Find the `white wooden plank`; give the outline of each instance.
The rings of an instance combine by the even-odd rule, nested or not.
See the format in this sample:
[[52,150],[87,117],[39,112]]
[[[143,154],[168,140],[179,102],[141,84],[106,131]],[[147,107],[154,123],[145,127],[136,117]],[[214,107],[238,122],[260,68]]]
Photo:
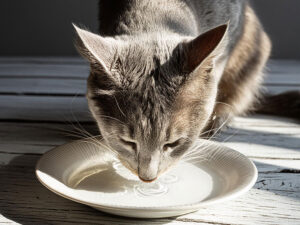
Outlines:
[[[257,166],[259,171],[259,176],[253,189],[241,197],[233,201],[216,205],[202,209],[195,213],[180,217],[177,219],[187,218],[194,221],[210,221],[214,223],[243,224],[300,224],[300,200],[300,175],[299,171],[300,165],[299,160],[275,160],[257,159],[254,161]],[[292,173],[298,170],[298,173]],[[287,171],[286,173],[281,171]]]
[[[86,79],[87,75],[81,76],[80,73],[75,73],[74,72],[75,76],[68,74],[63,75],[64,71],[60,70],[60,72],[49,73],[50,77],[49,76],[41,77],[33,72],[35,75],[25,78],[23,78],[23,73],[19,76],[21,77],[8,75],[8,77],[4,77],[0,75],[0,93],[8,93],[25,94],[29,93],[40,94],[86,94]],[[280,77],[280,79],[273,79],[276,76],[272,76],[272,81],[273,82],[266,81],[265,87],[268,92],[272,94],[276,94],[281,93],[287,91],[296,90],[300,90],[300,78],[290,80]],[[299,80],[297,84],[295,80]],[[56,76],[57,73],[57,78],[52,76]]]
[[[78,56],[42,56],[37,57],[27,56],[26,57],[22,56],[21,57],[15,56],[11,57],[1,56],[0,59],[0,63],[37,63],[41,64],[60,63],[66,64],[71,63],[80,63],[84,64],[87,62],[82,57]],[[267,65],[268,70],[277,71],[277,67],[278,69],[287,68],[293,68],[300,70],[300,60],[286,59],[270,59]]]
[[293,158],[293,156],[298,157],[298,153],[300,150],[300,137],[299,128],[273,128],[273,131],[266,131],[263,129],[258,129],[261,127],[258,127],[254,130],[249,130],[241,128],[237,129],[233,129],[230,131],[225,132],[219,136],[220,141],[223,142],[225,138],[225,145],[235,148],[241,149],[240,151],[248,155],[253,157],[258,156],[257,154],[263,150],[266,157],[268,156],[270,157],[273,155],[274,158],[277,154],[284,156],[285,152],[287,157]]
[[[187,222],[217,224],[271,224],[275,222],[278,224],[299,224],[300,220],[300,174],[275,172],[271,165],[274,160],[268,160],[270,171],[268,171],[264,165],[264,172],[260,174],[254,189],[235,200],[209,207],[202,208],[197,212],[172,219],[152,220],[138,220],[114,217],[91,209],[81,205],[64,199],[50,192],[39,183],[34,176],[34,165],[38,156],[20,155],[13,157],[6,166],[2,166],[0,172],[0,207],[3,215],[19,223],[30,222],[41,222],[58,223],[63,221],[71,223],[81,223],[88,224],[97,222],[103,224],[156,224],[172,222],[176,224],[182,222]],[[259,170],[262,167],[263,161],[258,164]],[[4,194],[10,189],[10,195]]]
[[287,118],[275,117],[275,116],[253,115],[255,116],[243,117],[236,117],[233,121],[229,122],[229,127],[233,129],[241,129],[237,131],[229,130],[227,131],[230,132],[234,132],[235,135],[237,132],[241,134],[247,134],[248,131],[253,132],[255,131],[260,132],[264,132],[270,134],[298,134],[299,132],[300,125],[299,121]]
[[295,123],[293,120],[262,116],[256,116],[252,118],[238,117],[232,122],[227,130],[216,136],[216,140],[252,158],[274,158],[299,159],[300,153],[300,124]]
[[[230,129],[225,131],[214,139],[250,157],[255,158],[291,159],[300,159],[300,125],[296,124],[288,125],[291,123],[281,121],[262,119],[267,117],[262,117],[261,119],[255,118],[251,124],[252,118],[237,118],[236,124],[232,124]],[[17,153],[37,153],[46,151],[55,146],[70,140],[65,134],[75,131],[72,126],[80,127],[76,122],[70,123],[66,122],[66,125],[62,124],[34,124],[0,123],[0,151],[5,152],[11,151]],[[32,109],[27,112],[31,115],[39,114],[41,120],[47,118],[47,109],[43,116],[39,110],[35,113]],[[94,134],[98,133],[97,129],[95,125],[84,125],[85,129]],[[60,118],[60,115],[52,114],[56,117],[50,117],[50,119],[55,119]],[[22,118],[27,118],[23,112]]]
[[[41,77],[32,78],[14,77],[10,77],[0,78],[0,93],[23,94],[54,94],[59,95],[70,94],[79,94],[84,95],[86,92],[86,79],[78,79],[78,73],[74,79],[70,78],[68,74],[65,77],[65,78],[61,77],[57,79],[49,77],[39,78]],[[300,90],[300,83],[298,86],[292,85],[275,85],[265,84],[266,90],[272,94],[276,94],[281,93],[287,91],[296,90]]]
[[[223,144],[233,149],[238,151],[247,156],[253,158],[261,158],[284,159],[300,159],[299,156],[300,156],[299,141],[295,140],[292,144],[288,143],[289,139],[287,137],[286,143],[282,144],[279,142],[284,142],[285,140],[284,138],[278,138],[278,141],[275,137],[271,139],[274,140],[274,143],[266,140],[261,141],[256,139],[259,139],[259,134],[252,136],[236,137],[236,140],[229,141]],[[295,139],[299,139],[299,135]]]
[[0,96],[0,104],[1,108],[0,113],[0,120],[19,120],[58,121],[67,123],[71,121],[79,121],[84,122],[93,121],[93,120],[89,111],[85,97],[64,97],[42,96],[44,97],[36,96]]
[[[62,77],[55,79],[55,77],[48,77],[40,78],[39,76],[35,78],[34,76],[29,78],[17,77],[6,77],[0,76],[0,93],[25,94],[62,94],[80,94],[82,95],[86,93],[86,79],[78,79],[79,75],[78,73],[73,79],[68,74]],[[272,94],[276,94],[281,93],[287,91],[296,90],[300,90],[300,85],[285,85],[277,84],[279,85],[266,84],[265,86],[267,91]],[[281,82],[282,77],[278,82]],[[62,76],[61,74],[58,76]]]
[[[1,56],[0,59],[0,64],[11,64],[15,63],[28,64],[86,64],[87,62],[82,57],[76,56],[72,57],[68,56],[63,56],[61,57],[57,56],[53,57],[49,56],[37,57],[5,57]],[[289,71],[287,72],[294,71],[299,72],[300,70],[300,60],[295,60],[273,59],[268,61],[267,67],[267,71],[277,72],[282,71]]]
[[256,165],[258,169],[259,173],[286,173],[290,172],[291,173],[294,171],[298,173],[299,175],[300,171],[300,160],[294,160],[270,159],[260,159],[254,158],[256,159],[252,159],[253,161]]
[[273,94],[275,94],[273,95],[278,94],[289,91],[293,91],[298,90],[298,91],[300,90],[300,86],[292,86],[276,85],[266,85],[264,86],[266,89],[267,93]]
[[250,128],[253,127],[299,127],[299,121],[289,118],[271,116],[255,114],[256,115],[251,115],[243,117],[235,117],[233,121],[231,122],[231,126],[234,127],[249,126]]
[[94,135],[98,135],[98,130],[96,125],[82,125],[74,123],[67,125],[62,124],[32,123],[0,123],[0,153],[18,154],[22,153],[27,154],[42,154],[56,146],[60,145],[72,140],[86,137],[87,133]]
[[0,58],[0,64],[11,64],[15,63],[20,64],[85,64],[88,62],[79,56],[53,56],[34,57],[30,56],[22,57],[14,56],[10,57],[2,56]]
[[14,221],[10,220],[9,219],[4,217],[4,216],[0,214],[0,224],[5,225],[18,224],[20,223],[15,223]]
[[[37,77],[50,76],[58,77],[62,76],[65,77],[69,76],[71,77],[86,78],[89,71],[89,67],[88,63],[84,60],[78,57],[14,57],[10,58],[4,57],[0,57],[0,76],[33,76]],[[274,60],[270,62],[270,63],[266,72],[267,73],[266,80],[268,84],[299,84],[300,68],[300,61],[290,61]]]
[[19,78],[21,77],[2,78],[0,76],[0,93],[30,94],[54,94],[59,95],[57,94],[65,95],[63,94],[77,95],[75,94],[85,95],[86,91],[86,80],[70,79],[66,79],[62,78],[58,79],[40,78]]
[[[17,93],[33,93],[29,91],[33,87],[35,93],[40,93],[42,94],[55,92],[57,89],[57,93],[62,93],[66,92],[70,94],[79,92],[84,94],[85,90],[85,81],[89,73],[89,65],[79,58],[0,58],[0,77],[3,77],[0,81],[0,92]],[[271,61],[269,72],[270,75],[266,77],[265,85],[270,93],[275,94],[290,90],[300,89],[300,65],[299,67],[300,62],[286,61]],[[57,81],[46,78],[66,78],[62,80],[58,79]],[[75,79],[82,79],[82,81],[74,80]],[[24,79],[25,76],[28,80]]]
[[8,77],[6,76],[25,77],[41,77],[39,78],[48,77],[71,77],[80,78],[84,79],[88,77],[89,71],[89,66],[86,64],[55,64],[51,65],[47,64],[29,64],[15,63],[13,64],[0,64],[0,77],[3,76]]
[[298,225],[300,222],[300,208],[299,193],[295,192],[270,191],[264,190],[252,189],[248,193],[234,201],[227,202],[202,209],[195,213],[184,216],[179,218],[184,218],[186,217],[195,221],[204,221],[216,223],[237,224],[251,225],[256,224],[265,225],[276,224],[281,224]]
[[300,61],[298,60],[280,60],[276,59],[278,60],[270,60],[267,66],[267,71],[269,71],[273,74],[294,74],[297,76],[299,76],[300,66]]
[[267,85],[280,85],[285,86],[283,85],[293,86],[296,88],[300,86],[300,70],[298,74],[288,74],[272,73],[268,74],[265,78],[264,84]]

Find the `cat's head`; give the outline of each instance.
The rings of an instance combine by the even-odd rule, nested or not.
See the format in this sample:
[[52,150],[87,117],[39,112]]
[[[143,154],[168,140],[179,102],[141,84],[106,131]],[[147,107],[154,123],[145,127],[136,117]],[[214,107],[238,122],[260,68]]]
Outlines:
[[103,37],[81,29],[75,26],[78,36],[77,47],[80,53],[90,61],[91,71],[88,80],[88,91],[87,96],[90,109],[97,123],[101,133],[107,145],[117,153],[123,164],[134,172],[144,181],[151,181],[155,179],[181,158],[192,145],[207,123],[212,113],[215,102],[217,90],[217,79],[215,75],[215,65],[222,54],[227,25],[222,25],[194,39],[190,37],[183,38],[174,36],[170,37],[156,34],[136,37]]

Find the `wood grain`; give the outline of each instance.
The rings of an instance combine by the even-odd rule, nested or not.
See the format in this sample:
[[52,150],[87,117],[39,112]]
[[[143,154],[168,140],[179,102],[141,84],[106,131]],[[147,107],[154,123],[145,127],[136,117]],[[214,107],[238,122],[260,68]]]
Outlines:
[[[290,122],[285,122],[273,116],[273,120],[254,117],[250,118],[237,118],[237,123],[231,123],[229,128],[213,139],[246,155],[252,158],[288,159],[300,159],[300,125],[294,123],[293,126],[289,126]],[[72,139],[71,137],[85,136],[83,129],[94,135],[99,134],[95,124],[85,124],[83,119],[83,122],[67,121],[61,123],[53,122],[55,123],[44,122],[32,123],[34,122],[22,123],[2,122],[0,128],[0,151],[4,152],[27,153],[42,153],[50,147],[61,144]],[[47,114],[42,116],[46,117]]]
[[[79,58],[55,58],[51,57],[45,58],[14,58],[10,59],[1,57],[0,60],[0,94],[24,94],[28,95],[33,94],[49,95],[53,94],[58,95],[84,95],[86,92],[86,79],[89,73],[89,65],[83,60]],[[268,92],[272,94],[277,94],[285,91],[296,90],[300,90],[300,79],[298,79],[300,72],[300,67],[297,61],[276,61],[270,63],[266,78],[264,84]]]
[[[137,220],[112,216],[62,198],[49,191],[38,182],[34,173],[35,164],[44,152],[64,143],[72,140],[78,136],[84,136],[79,130],[84,129],[93,135],[99,134],[89,112],[86,100],[84,96],[86,87],[85,81],[89,71],[89,65],[80,58],[34,57],[25,58],[19,57],[10,58],[6,57],[0,57],[0,224],[127,224],[195,224],[199,225],[210,224],[269,224],[300,224],[300,126],[298,122],[290,119],[255,115],[246,117],[238,117],[230,125],[228,129],[224,131],[214,139],[245,154],[253,160],[259,170],[259,176],[254,188],[236,200],[204,208],[194,213],[175,218],[152,220]],[[265,86],[270,92],[277,93],[288,90],[300,89],[300,62],[294,61],[277,60],[269,62]]]
[[11,121],[17,120],[21,121],[25,120],[30,121],[55,121],[67,123],[76,121],[85,122],[93,121],[89,111],[85,97],[81,97],[73,96],[75,97],[63,96],[58,97],[56,96],[22,96],[0,95],[0,104],[2,108],[0,111],[0,120],[13,120]]
[[[34,95],[65,95],[75,96],[76,95],[85,95],[87,86],[86,82],[86,78],[84,79],[78,78],[78,76],[73,76],[67,75],[59,77],[53,77],[46,75],[42,78],[32,75],[25,78],[16,76],[4,76],[0,77],[0,94],[13,95],[17,94]],[[267,92],[273,94],[277,94],[285,91],[296,90],[300,90],[300,83],[295,82],[291,79],[285,78],[280,76],[278,79],[269,79],[268,77],[264,86]]]
[[11,94],[12,95],[16,94],[21,95],[21,94],[32,95],[43,95],[41,94],[48,95],[57,95],[55,96],[64,95],[68,95],[72,96],[81,95],[85,95],[86,91],[86,80],[77,79],[73,77],[63,78],[28,78],[12,77],[7,78],[0,78],[0,94],[4,93],[7,95]]
[[[44,188],[36,179],[34,175],[34,166],[38,156],[20,155],[11,159],[9,163],[1,167],[0,174],[1,178],[0,185],[0,210],[4,216],[20,223],[29,222],[35,222],[40,223],[45,222],[58,224],[64,221],[71,223],[82,223],[87,224],[99,222],[101,224],[162,224],[168,222],[178,223],[181,222],[194,222],[214,224],[251,224],[255,223],[264,224],[271,224],[274,220],[278,224],[297,224],[300,220],[300,216],[299,212],[300,206],[300,174],[283,173],[265,170],[260,174],[254,189],[236,200],[225,203],[204,208],[195,213],[172,219],[152,220],[135,220],[116,217],[96,211],[90,208],[70,201],[56,195]],[[8,190],[12,190],[9,195],[5,194]],[[26,165],[23,162],[31,162]],[[284,213],[281,207],[285,207]]]
[[41,78],[46,77],[72,77],[85,79],[89,73],[89,66],[85,64],[56,64],[58,63],[52,64],[37,64],[29,63],[25,64],[21,63],[0,64],[0,75],[5,77],[9,76],[14,77],[37,77]]

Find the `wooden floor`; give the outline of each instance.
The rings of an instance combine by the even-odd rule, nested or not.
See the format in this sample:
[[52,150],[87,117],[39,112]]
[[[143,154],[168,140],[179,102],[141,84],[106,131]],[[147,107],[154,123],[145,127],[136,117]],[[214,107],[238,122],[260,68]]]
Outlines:
[[[300,224],[300,125],[291,120],[267,117],[257,115],[245,118],[238,118],[231,124],[229,129],[220,136],[218,140],[250,157],[258,167],[259,176],[254,188],[240,198],[226,203],[205,208],[191,214],[169,219],[147,220],[136,220],[112,216],[62,198],[49,191],[38,182],[34,173],[34,168],[37,160],[43,153],[56,146],[71,140],[72,136],[68,135],[75,131],[75,127],[82,126],[93,134],[96,130],[88,110],[84,96],[86,87],[85,81],[88,74],[88,66],[79,58],[0,58],[0,224],[140,224],[284,224]],[[270,92],[277,93],[285,90],[300,89],[300,62],[292,61],[271,61],[265,85]]]

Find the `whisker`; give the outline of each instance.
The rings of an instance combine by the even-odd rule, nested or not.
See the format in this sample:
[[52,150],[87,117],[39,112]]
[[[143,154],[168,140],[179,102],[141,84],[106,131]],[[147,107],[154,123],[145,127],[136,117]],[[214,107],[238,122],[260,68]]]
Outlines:
[[126,115],[124,113],[121,109],[117,100],[115,96],[113,96],[115,100],[117,106],[122,115],[126,118]]
[[121,121],[120,120],[113,117],[108,116],[99,114],[96,116],[99,116],[99,118],[102,118],[114,120],[120,123],[121,124],[125,125],[125,123]]

